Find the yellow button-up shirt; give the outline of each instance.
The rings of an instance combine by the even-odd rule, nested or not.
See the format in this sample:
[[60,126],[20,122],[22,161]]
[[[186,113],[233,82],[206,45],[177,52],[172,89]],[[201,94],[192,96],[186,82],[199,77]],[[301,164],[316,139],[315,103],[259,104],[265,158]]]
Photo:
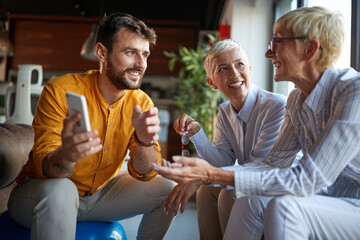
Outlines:
[[[34,117],[33,124],[35,135],[35,139],[33,148],[29,156],[29,159],[18,179],[20,183],[25,176],[31,176],[41,178],[47,178],[43,173],[42,163],[44,158],[62,144],[61,137],[61,132],[63,128],[63,119],[69,115],[66,97],[66,91],[69,91],[86,96],[91,129],[97,129],[103,146],[102,151],[82,159],[77,162],[75,170],[70,179],[76,184],[80,195],[88,194],[91,195],[102,187],[110,180],[118,174],[126,157],[128,148],[130,151],[130,159],[128,163],[128,170],[130,175],[139,180],[146,181],[150,180],[156,176],[156,172],[153,170],[146,174],[140,174],[135,171],[132,166],[133,153],[137,145],[133,136],[134,130],[131,120],[134,105],[140,105],[143,111],[147,111],[154,105],[150,98],[142,90],[127,90],[124,96],[116,102],[110,105],[103,98],[98,88],[97,81],[99,72],[94,70],[83,74],[67,74],[49,81],[45,86],[37,104],[36,112]],[[154,146],[157,152],[157,162],[161,163],[160,145],[156,142]]]

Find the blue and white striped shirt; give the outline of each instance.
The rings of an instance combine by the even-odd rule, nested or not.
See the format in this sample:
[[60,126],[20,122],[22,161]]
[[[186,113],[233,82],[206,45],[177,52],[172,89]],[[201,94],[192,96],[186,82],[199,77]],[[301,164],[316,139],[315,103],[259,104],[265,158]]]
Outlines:
[[247,162],[253,161],[258,158],[263,158],[267,156],[274,144],[279,133],[284,117],[286,102],[285,96],[268,92],[251,84],[249,90],[248,95],[242,109],[238,112],[234,109],[228,100],[220,105],[216,123],[215,140],[213,145],[208,139],[202,129],[191,138],[200,156],[214,166],[218,167],[227,166],[233,166],[237,158],[239,164],[243,164]]
[[[246,164],[242,166],[227,167],[223,169],[235,171],[235,187],[237,196],[245,195],[277,195],[290,194],[300,196],[306,196],[323,192],[330,196],[347,198],[360,206],[360,74],[352,69],[341,70],[331,67],[325,71],[317,84],[309,96],[305,98],[297,88],[289,96],[283,125],[276,143],[267,158]],[[303,153],[303,157],[296,166],[290,167],[295,158],[296,154],[301,149]]]

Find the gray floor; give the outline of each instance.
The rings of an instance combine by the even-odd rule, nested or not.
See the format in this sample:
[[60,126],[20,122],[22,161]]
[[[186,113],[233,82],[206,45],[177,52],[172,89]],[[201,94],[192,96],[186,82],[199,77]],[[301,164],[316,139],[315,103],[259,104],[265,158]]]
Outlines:
[[[199,236],[197,222],[197,215],[195,199],[191,197],[191,200],[187,204],[186,209],[183,214],[178,214],[175,219],[173,223],[165,237],[164,240],[195,240],[199,239]],[[126,233],[128,240],[135,240],[137,231],[141,216],[137,216],[126,220],[120,221]]]

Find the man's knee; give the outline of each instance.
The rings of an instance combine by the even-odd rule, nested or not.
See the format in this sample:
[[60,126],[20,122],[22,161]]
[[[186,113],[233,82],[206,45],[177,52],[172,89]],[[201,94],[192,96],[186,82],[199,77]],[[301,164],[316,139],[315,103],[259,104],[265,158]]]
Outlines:
[[68,212],[76,213],[78,208],[79,202],[78,192],[75,184],[68,179],[40,179],[34,178],[16,187],[11,194],[8,206],[9,212],[12,218],[23,226],[30,228],[34,213],[50,213],[49,215],[59,216],[58,212],[66,214]]
[[35,191],[39,201],[44,201],[45,198],[48,205],[49,204],[60,208],[63,204],[65,208],[70,204],[74,202],[76,206],[78,206],[79,198],[78,191],[76,185],[70,180],[66,178],[60,178],[56,179],[38,179],[39,182],[38,187]]
[[156,186],[157,191],[157,195],[161,196],[165,196],[165,200],[167,197],[171,192],[175,186],[176,184],[176,182],[170,180],[162,177],[160,176],[159,176],[154,179],[153,180]]
[[46,195],[54,194],[58,195],[61,193],[68,193],[64,195],[71,195],[78,194],[78,192],[76,186],[72,181],[67,178],[53,178],[51,179],[39,179],[39,187],[40,187],[39,191]]

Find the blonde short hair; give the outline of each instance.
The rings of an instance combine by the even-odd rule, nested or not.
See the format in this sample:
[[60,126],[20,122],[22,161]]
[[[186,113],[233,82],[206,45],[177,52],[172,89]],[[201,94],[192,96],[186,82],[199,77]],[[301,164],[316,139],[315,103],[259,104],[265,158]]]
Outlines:
[[[278,19],[276,23],[278,24],[286,30],[291,32],[296,37],[305,37],[304,42],[311,39],[317,39],[319,40],[322,51],[320,58],[320,64],[325,67],[329,67],[335,63],[339,57],[343,49],[345,34],[344,29],[343,16],[338,12],[332,12],[322,7],[302,7],[285,14]],[[297,47],[299,46],[299,42],[297,40]]]
[[208,77],[212,78],[213,71],[212,67],[213,67],[212,63],[215,58],[220,54],[227,51],[231,50],[235,48],[239,50],[244,58],[244,60],[248,66],[250,64],[249,63],[247,55],[243,48],[235,41],[231,39],[225,39],[214,44],[207,53],[204,62],[204,67]]

